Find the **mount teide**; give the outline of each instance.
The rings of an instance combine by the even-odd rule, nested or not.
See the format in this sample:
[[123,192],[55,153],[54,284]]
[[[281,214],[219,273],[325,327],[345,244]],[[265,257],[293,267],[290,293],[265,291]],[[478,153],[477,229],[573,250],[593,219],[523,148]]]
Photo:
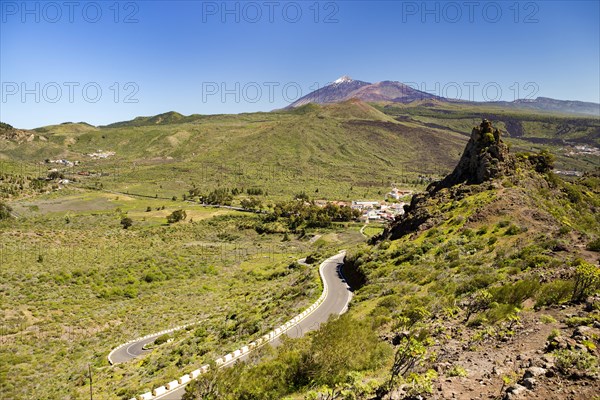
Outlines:
[[310,103],[324,104],[342,102],[353,98],[368,102],[410,102],[416,100],[439,98],[431,94],[414,89],[400,82],[388,81],[379,82],[374,84],[358,80],[354,80],[347,76],[343,76],[330,84],[321,88],[302,97],[288,107],[293,108]]
[[478,105],[487,105],[505,107],[513,109],[525,109],[556,113],[589,115],[600,116],[600,103],[553,99],[544,97],[539,97],[535,99],[518,99],[514,101],[477,102],[445,98],[427,92],[421,91],[403,83],[395,81],[384,81],[373,83],[358,80],[354,80],[348,76],[343,76],[333,82],[302,97],[285,108],[295,108],[310,103],[325,104],[342,102],[352,99],[356,99],[366,102],[399,103],[408,103],[421,100],[435,100],[445,102]]

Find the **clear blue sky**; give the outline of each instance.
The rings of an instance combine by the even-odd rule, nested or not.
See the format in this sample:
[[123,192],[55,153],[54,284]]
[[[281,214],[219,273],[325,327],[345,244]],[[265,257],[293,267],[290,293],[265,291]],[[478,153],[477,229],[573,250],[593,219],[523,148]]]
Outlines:
[[186,114],[234,113],[282,108],[301,95],[345,75],[370,82],[393,80],[411,83],[436,94],[475,100],[496,99],[500,88],[503,100],[533,96],[600,102],[600,10],[598,1],[477,2],[471,9],[468,2],[420,2],[326,1],[216,2],[187,1],[175,2],[148,1],[120,2],[111,1],[79,2],[74,7],[62,2],[18,2],[0,0],[0,76],[2,84],[0,119],[17,127],[30,128],[68,121],[85,121],[97,125],[174,110]]

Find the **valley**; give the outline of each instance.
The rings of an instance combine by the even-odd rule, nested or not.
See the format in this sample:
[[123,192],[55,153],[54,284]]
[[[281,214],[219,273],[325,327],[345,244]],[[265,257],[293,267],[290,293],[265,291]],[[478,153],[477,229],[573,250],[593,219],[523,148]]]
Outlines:
[[[563,312],[552,308],[569,300],[568,288],[554,296],[554,285],[568,286],[578,257],[594,263],[595,252],[584,249],[597,237],[598,177],[599,120],[590,117],[541,113],[491,106],[487,108],[435,102],[369,103],[352,100],[328,105],[307,104],[294,109],[237,115],[188,116],[172,113],[99,127],[78,122],[33,129],[20,136],[7,129],[0,141],[0,194],[12,211],[1,223],[2,299],[2,394],[8,398],[83,398],[89,390],[89,369],[93,374],[95,398],[127,400],[173,380],[262,335],[305,309],[321,294],[318,263],[343,249],[349,250],[343,268],[356,295],[346,315],[305,338],[286,339],[276,351],[265,347],[252,356],[250,364],[208,374],[222,381],[220,398],[299,398],[337,390],[370,393],[385,387],[399,344],[417,345],[423,357],[399,380],[404,391],[433,391],[433,365],[437,376],[450,373],[439,362],[471,377],[473,366],[455,354],[431,359],[429,348],[465,346],[475,354],[496,340],[510,345],[542,315],[551,314],[559,321]],[[418,218],[394,235],[387,224],[361,222],[343,207],[357,201],[372,201],[387,206],[410,201],[410,194],[395,200],[387,195],[394,187],[416,196],[452,172],[482,115],[492,120],[521,166],[505,177],[431,198]],[[150,342],[151,352],[112,366],[106,357],[113,348],[132,339],[185,324],[194,324]],[[577,171],[577,176],[531,171],[529,160],[542,150],[555,154],[554,168],[560,171]],[[297,352],[318,358],[303,366],[290,362],[290,367],[308,369],[313,385],[299,372],[273,367]],[[470,311],[469,303],[486,289],[499,305]],[[265,385],[261,373],[295,383],[289,386]],[[340,363],[317,357],[327,342]],[[345,347],[368,343],[362,359]],[[240,376],[257,382],[253,389],[238,387]],[[569,303],[570,314],[598,320]],[[459,328],[464,312],[474,312],[472,323]],[[337,328],[349,333],[348,343],[338,341]],[[505,370],[491,385],[498,391],[498,381],[513,375]],[[518,288],[525,291],[514,298],[504,292]],[[450,380],[439,389],[459,391]],[[295,260],[309,256],[310,265],[298,264]],[[187,399],[200,389],[192,383]],[[569,329],[553,321],[553,329]],[[180,210],[182,220],[170,220]]]

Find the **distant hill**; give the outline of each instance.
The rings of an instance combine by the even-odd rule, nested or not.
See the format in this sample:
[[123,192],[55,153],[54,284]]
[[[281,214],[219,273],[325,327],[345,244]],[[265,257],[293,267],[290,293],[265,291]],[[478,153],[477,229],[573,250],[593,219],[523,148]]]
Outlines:
[[347,76],[343,76],[330,84],[306,95],[291,104],[287,108],[295,108],[309,103],[324,104],[343,102],[352,99],[357,99],[367,102],[380,102],[409,103],[415,101],[435,101],[476,105],[501,106],[519,109],[523,109],[561,113],[600,116],[600,104],[588,102],[565,100],[560,100],[543,97],[539,97],[535,99],[520,99],[510,102],[501,101],[497,102],[471,102],[448,99],[415,89],[403,83],[395,81],[385,81],[374,83],[370,83],[358,80],[354,80]]
[[196,114],[185,116],[177,112],[172,111],[164,113],[158,115],[145,117],[146,116],[141,116],[129,121],[116,122],[105,126],[101,126],[101,128],[131,127],[159,125],[165,125],[189,122],[202,118],[203,116]]
[[538,97],[535,99],[521,99],[511,102],[499,102],[491,103],[489,104],[504,105],[508,105],[516,108],[538,110],[542,111],[557,112],[569,114],[576,114],[600,116],[600,104],[596,103],[570,100],[560,100],[544,97]]

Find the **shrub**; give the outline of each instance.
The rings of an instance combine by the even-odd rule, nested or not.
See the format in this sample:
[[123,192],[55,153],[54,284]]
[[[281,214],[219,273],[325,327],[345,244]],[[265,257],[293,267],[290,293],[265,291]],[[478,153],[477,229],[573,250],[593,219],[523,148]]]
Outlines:
[[541,173],[545,173],[549,172],[554,168],[555,156],[546,150],[542,150],[539,154],[530,154],[528,158],[530,162],[534,167],[535,171]]
[[493,295],[493,300],[499,303],[508,304],[516,306],[520,306],[523,301],[534,296],[537,291],[539,290],[540,286],[539,282],[535,280],[523,280],[512,284],[508,284],[491,291]]
[[429,394],[433,393],[433,381],[439,377],[436,372],[432,370],[429,370],[423,374],[415,374],[417,373],[410,374],[406,380],[406,385],[404,389],[407,396],[407,398],[423,398],[422,394]]
[[562,336],[561,335],[560,330],[556,329],[553,329],[547,339],[547,340],[551,342],[552,341],[558,337]]
[[573,262],[576,267],[575,276],[575,282],[573,290],[572,299],[573,302],[580,302],[585,300],[590,295],[600,288],[600,268],[580,259]]
[[465,377],[468,375],[466,369],[461,366],[457,365],[455,365],[447,372],[447,376],[452,377]]
[[571,232],[571,228],[569,226],[565,225],[563,225],[559,230],[559,234],[561,235],[565,235]]
[[465,322],[468,322],[473,313],[474,313],[488,309],[492,301],[492,295],[486,290],[481,289],[472,294],[467,301]]
[[505,233],[505,235],[516,235],[520,233],[522,229],[512,223],[506,230]]
[[592,375],[596,373],[598,369],[598,360],[592,355],[585,351],[563,349],[555,351],[554,353],[556,361],[556,366],[564,375],[569,375],[575,372],[582,372],[588,375]]
[[571,317],[565,320],[565,324],[570,327],[575,327],[585,325],[592,325],[594,321],[594,319],[590,317]]
[[170,335],[166,334],[165,334],[156,338],[154,342],[155,345],[160,345],[167,342],[170,338]]
[[536,297],[536,301],[535,306],[536,308],[564,303],[569,300],[572,293],[574,285],[572,281],[559,280],[554,281],[543,284],[540,288]]
[[596,239],[591,241],[587,244],[586,248],[591,251],[600,252],[600,237]]
[[183,210],[175,210],[175,211],[166,217],[169,224],[176,223],[180,221],[184,220],[188,217],[187,216],[186,212]]
[[123,229],[127,229],[133,225],[133,221],[131,218],[127,217],[123,217],[120,222],[120,223],[123,227]]
[[545,314],[540,316],[540,322],[545,323],[543,324],[555,323],[557,322],[555,318],[550,315]]

